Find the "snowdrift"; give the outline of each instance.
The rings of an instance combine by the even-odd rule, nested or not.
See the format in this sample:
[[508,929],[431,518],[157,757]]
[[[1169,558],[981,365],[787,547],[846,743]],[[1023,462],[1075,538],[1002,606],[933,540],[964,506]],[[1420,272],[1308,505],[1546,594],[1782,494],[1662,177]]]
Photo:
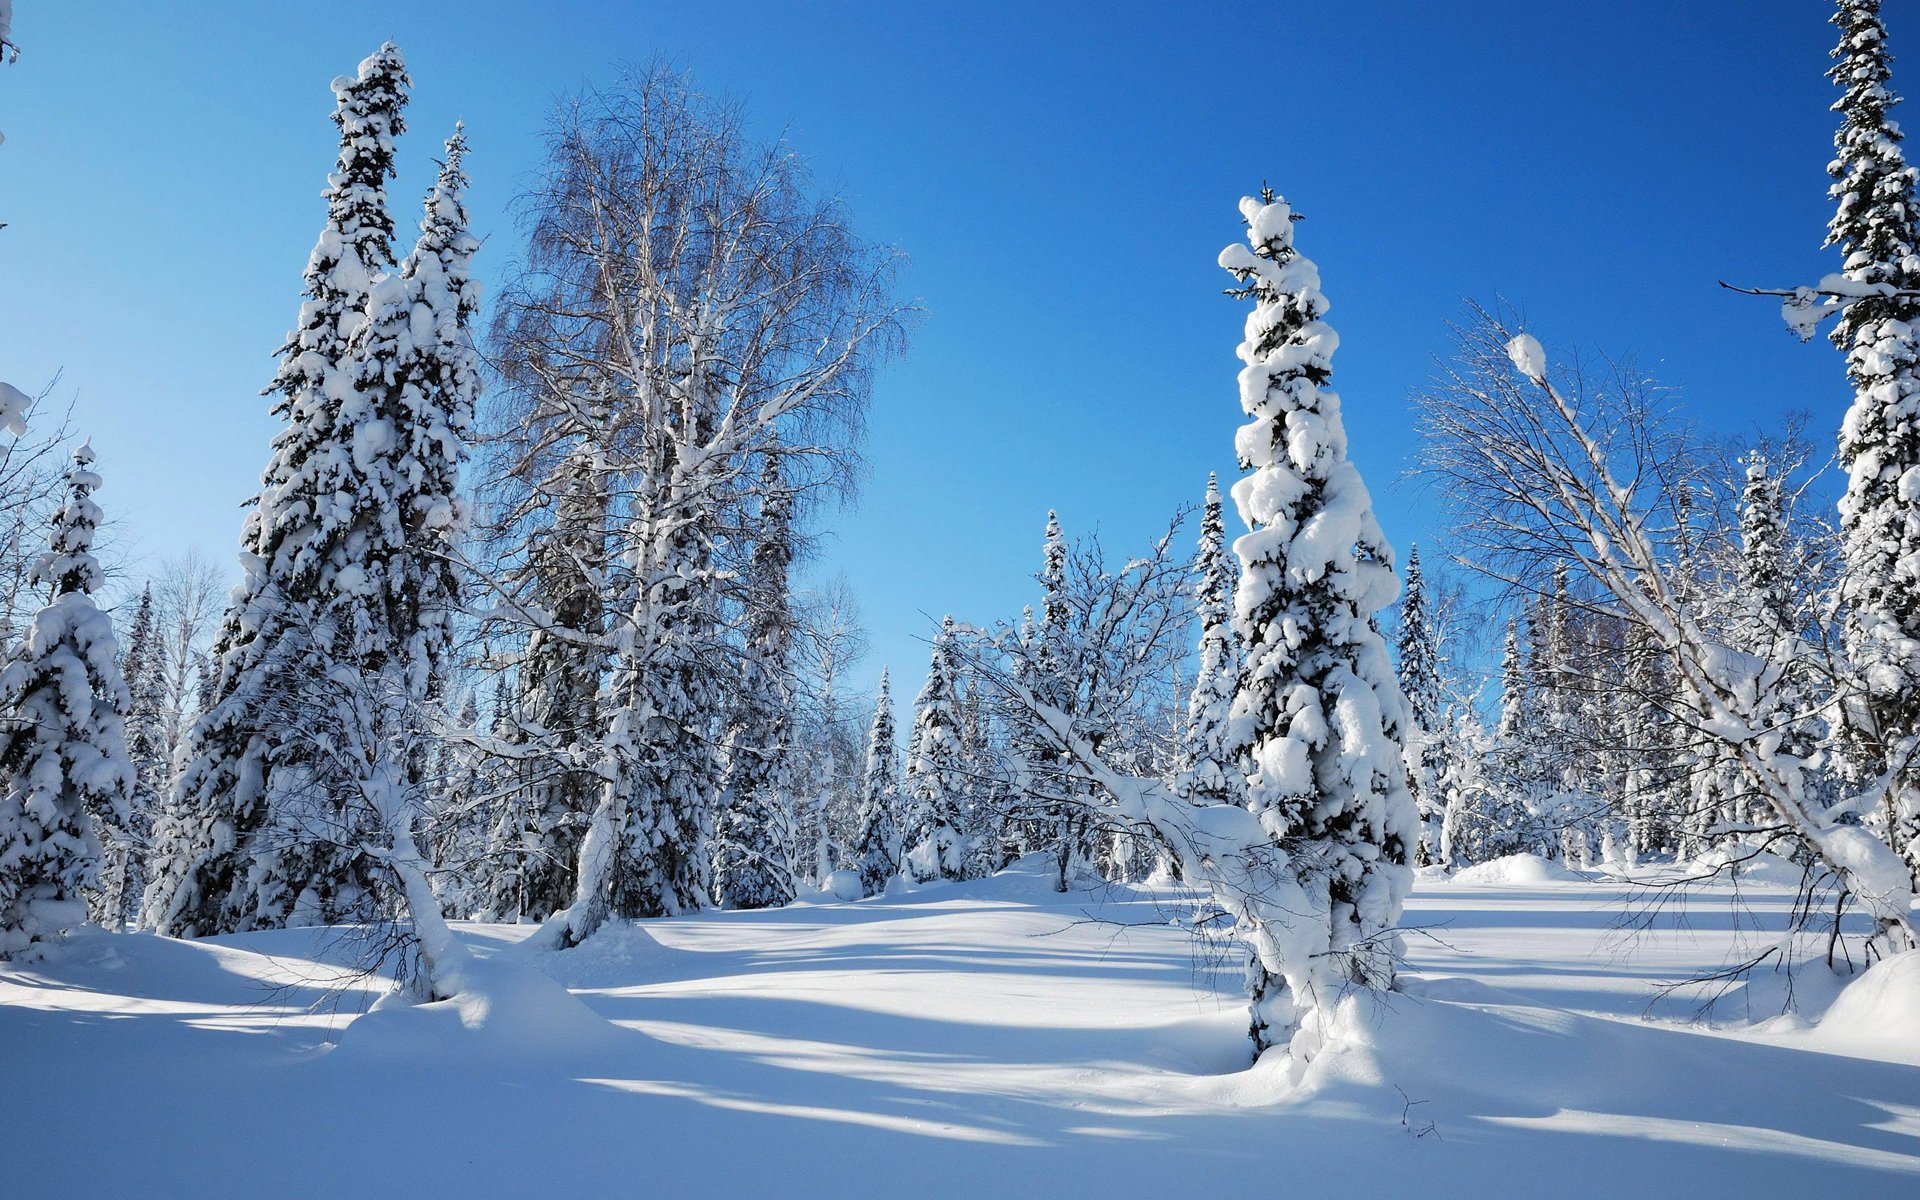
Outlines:
[[1455,884],[1480,886],[1493,885],[1522,886],[1550,883],[1585,882],[1585,877],[1536,855],[1523,853],[1507,856],[1465,868],[1454,874],[1452,878]]
[[[972,883],[903,888],[883,898],[612,925],[573,951],[532,951],[525,926],[461,925],[456,933],[477,959],[462,995],[434,1006],[372,1005],[388,986],[351,971],[352,937],[305,929],[196,942],[90,933],[57,961],[0,973],[0,1125],[9,1131],[4,1194],[13,1197],[351,1195],[787,1197],[832,1194],[977,1198],[996,1189],[1068,1195],[1237,1195],[1277,1170],[1292,1191],[1346,1195],[1736,1198],[1908,1194],[1920,1187],[1920,1061],[1911,1052],[1920,957],[1893,959],[1854,981],[1820,1025],[1688,1024],[1693,999],[1647,1013],[1655,983],[1721,966],[1752,921],[1783,922],[1792,890],[1744,883],[1736,921],[1730,885],[1711,885],[1619,954],[1615,922],[1634,884],[1558,880],[1530,889],[1423,880],[1406,919],[1437,934],[1411,938],[1403,992],[1344,1001],[1336,1041],[1296,1083],[1277,1055],[1250,1067],[1239,950],[1192,940],[1192,893],[1117,886],[1055,894],[1043,869]],[[75,1153],[74,1120],[98,1131]],[[1499,874],[1539,878],[1538,859]]]

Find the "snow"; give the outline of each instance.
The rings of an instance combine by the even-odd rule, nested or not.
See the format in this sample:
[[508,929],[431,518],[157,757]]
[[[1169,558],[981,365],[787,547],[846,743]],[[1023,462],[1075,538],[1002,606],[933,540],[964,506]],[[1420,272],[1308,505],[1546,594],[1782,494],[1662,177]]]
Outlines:
[[1464,868],[1453,876],[1455,883],[1482,886],[1524,886],[1563,882],[1584,882],[1584,877],[1534,854],[1523,853],[1506,856]]
[[1507,352],[1517,371],[1530,380],[1544,379],[1546,372],[1545,352],[1540,342],[1531,334],[1521,333],[1511,339],[1507,346]]
[[829,896],[844,901],[858,900],[865,895],[866,891],[859,872],[842,869],[831,872],[822,881],[820,890]]
[[[1056,896],[1044,867],[858,901],[613,924],[575,950],[548,953],[523,944],[530,926],[458,925],[477,971],[462,1000],[353,1017],[387,986],[349,972],[351,930],[292,929],[186,942],[142,935],[79,934],[54,961],[0,973],[0,1060],[37,1087],[0,1092],[10,1196],[515,1195],[729,1195],[1244,1194],[1250,1161],[1283,1165],[1290,1191],[1354,1195],[1618,1197],[1908,1194],[1920,1180],[1919,955],[1897,957],[1855,980],[1818,1024],[1781,1019],[1739,987],[1712,1007],[1710,1024],[1687,1024],[1698,994],[1648,1008],[1656,983],[1723,964],[1737,923],[1725,886],[1698,888],[1684,908],[1623,943],[1618,910],[1646,893],[1624,884],[1422,882],[1407,906],[1411,958],[1397,994],[1355,993],[1335,1009],[1328,1044],[1296,1086],[1279,1053],[1250,1069],[1240,957],[1201,951],[1179,924],[1190,896],[1122,885]],[[1745,919],[1777,927],[1792,900],[1787,888],[1744,884]],[[67,1135],[77,1112],[98,1132],[77,1156]],[[1813,968],[1800,993],[1824,992]]]
[[1858,1053],[1868,1057],[1882,1057],[1897,1052],[1909,1063],[1920,1064],[1920,949],[1883,959],[1846,986],[1828,1009],[1809,1038],[1817,1044],[1844,1053]]

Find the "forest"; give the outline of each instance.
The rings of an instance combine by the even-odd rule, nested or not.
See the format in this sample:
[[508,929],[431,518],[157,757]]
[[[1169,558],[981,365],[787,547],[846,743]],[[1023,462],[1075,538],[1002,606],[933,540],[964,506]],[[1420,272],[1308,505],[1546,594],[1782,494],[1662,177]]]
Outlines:
[[[1920,1175],[1920,503],[1920,223],[1879,0],[1836,0],[1829,275],[1728,281],[1720,294],[1788,338],[1829,340],[1852,405],[1738,433],[1714,426],[1638,362],[1557,344],[1499,296],[1465,305],[1437,373],[1409,383],[1420,449],[1406,468],[1445,532],[1422,546],[1390,537],[1350,448],[1375,432],[1339,395],[1335,332],[1299,178],[1223,196],[1218,279],[1245,321],[1212,427],[1240,474],[1201,480],[1159,527],[1128,533],[1036,519],[1024,610],[928,614],[921,661],[889,663],[869,688],[861,597],[831,571],[833,514],[859,501],[869,418],[928,316],[900,280],[906,249],[872,240],[802,151],[668,57],[639,61],[555,100],[505,231],[473,229],[468,128],[410,129],[407,58],[388,41],[330,85],[338,158],[310,164],[326,208],[260,402],[277,422],[255,493],[237,513],[238,572],[196,554],[124,563],[104,535],[125,495],[51,379],[0,384],[0,1048],[27,1068],[1,1111],[28,1130],[38,1074],[60,1075],[66,1123],[173,1131],[88,1167],[22,1161],[23,1195],[240,1194],[242,1178],[337,1195],[341,1157],[430,1194],[603,1194],[644,1165],[473,1168],[493,1108],[522,1139],[653,1122],[660,1183],[693,1194],[772,1193],[783,1160],[867,1195],[884,1160],[939,1145],[917,1194],[946,1194],[1004,1169],[1127,1195],[1162,1138],[1165,1186],[1299,1176],[1357,1194],[1540,1195],[1534,1154],[1571,1154],[1564,1194],[1788,1195]],[[200,1058],[191,1029],[272,1031],[290,1056],[141,1068],[165,1011],[181,1013],[164,1053]],[[810,969],[845,1012],[727,1025],[755,988]],[[278,1109],[243,1175],[223,1176],[180,1147],[237,1141],[252,1104]],[[901,1086],[936,1043],[951,1062],[925,1113],[827,1075]],[[315,1127],[401,1063],[416,1075],[355,1120],[331,1152]],[[0,0],[0,86],[39,70]],[[877,1022],[938,1012],[971,1040],[923,1043]],[[1019,1109],[1041,1095],[1120,1129],[1106,1136]],[[147,1109],[174,1088],[223,1093],[197,1120]],[[690,1062],[708,1022],[733,1047],[722,1075]],[[1526,1022],[1580,1047],[1530,1066]],[[436,173],[417,208],[391,186],[408,161]],[[1766,1109],[1720,1119],[1686,1107],[1706,1094]],[[864,1141],[811,1149],[806,1122],[824,1122]],[[1526,1122],[1606,1144],[1526,1142]],[[806,1082],[762,1082],[748,1072],[797,1061]],[[1136,1042],[1072,1041],[1123,1024]]]

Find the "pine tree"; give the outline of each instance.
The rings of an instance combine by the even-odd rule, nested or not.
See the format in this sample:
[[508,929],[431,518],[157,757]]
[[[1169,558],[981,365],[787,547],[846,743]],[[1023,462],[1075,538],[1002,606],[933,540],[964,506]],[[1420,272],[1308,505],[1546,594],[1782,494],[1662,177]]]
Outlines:
[[1199,661],[1189,701],[1181,746],[1181,769],[1175,784],[1180,796],[1195,804],[1239,804],[1244,802],[1247,770],[1229,749],[1228,720],[1240,668],[1240,655],[1233,628],[1233,591],[1236,566],[1226,545],[1221,497],[1215,477],[1210,473],[1200,533],[1194,610],[1200,629]]
[[1440,731],[1442,695],[1435,630],[1416,545],[1409,550],[1400,605],[1397,654],[1398,677],[1407,703],[1410,722],[1407,751],[1409,786],[1421,819],[1421,832],[1415,860],[1422,865],[1440,862],[1445,804],[1437,789],[1438,751],[1432,736]]
[[906,799],[905,840],[910,847],[905,857],[906,870],[918,880],[963,878],[971,846],[962,811],[968,784],[960,739],[960,724],[953,688],[954,621],[949,615],[934,643],[928,677],[915,702],[914,730],[904,785]]
[[718,840],[714,881],[716,902],[730,908],[762,908],[790,904],[796,895],[792,776],[793,690],[792,667],[793,616],[789,591],[789,571],[793,555],[791,497],[783,480],[781,458],[776,448],[768,453],[762,480],[762,500],[746,601],[748,609],[738,714],[728,735],[728,806]]
[[[1844,352],[1855,397],[1842,425],[1838,452],[1850,479],[1841,506],[1843,634],[1849,658],[1865,687],[1863,702],[1850,716],[1845,746],[1848,773],[1857,783],[1896,768],[1882,817],[1888,842],[1920,873],[1920,757],[1912,753],[1920,734],[1920,522],[1920,502],[1910,482],[1920,470],[1920,424],[1913,415],[1920,398],[1920,297],[1898,294],[1865,296],[1845,306],[1832,337]],[[1889,112],[1899,101],[1889,86],[1891,70],[1879,0],[1840,0],[1833,22],[1842,31],[1830,77],[1843,89],[1830,194],[1837,206],[1826,241],[1843,252],[1843,277],[1854,286],[1909,292],[1920,287],[1920,238],[1916,238],[1915,171],[1905,163],[1900,131]]]
[[854,846],[854,869],[859,873],[865,894],[877,894],[900,869],[903,845],[895,814],[900,802],[900,782],[895,741],[895,727],[888,671],[883,668],[876,704],[868,735],[859,806],[859,830]]
[[1230,246],[1219,258],[1256,305],[1246,320],[1239,393],[1249,419],[1235,440],[1246,477],[1234,486],[1234,499],[1251,531],[1235,544],[1243,565],[1237,600],[1238,630],[1246,655],[1231,712],[1253,770],[1248,802],[1275,843],[1288,846],[1288,868],[1312,908],[1282,943],[1270,931],[1257,942],[1249,973],[1255,1045],[1263,1049],[1305,1035],[1297,1056],[1304,1060],[1318,1047],[1334,997],[1347,985],[1390,987],[1397,950],[1394,928],[1413,878],[1408,867],[1418,829],[1401,754],[1408,717],[1385,645],[1373,622],[1397,592],[1390,549],[1374,517],[1365,484],[1348,458],[1339,397],[1327,387],[1337,335],[1321,319],[1326,307],[1316,266],[1294,248],[1292,209],[1270,192],[1242,201],[1248,244]]
[[335,80],[341,157],[327,189],[328,219],[308,265],[300,324],[282,350],[273,410],[285,422],[242,536],[244,579],[216,640],[210,701],[195,724],[160,843],[145,919],[165,933],[188,934],[371,919],[381,914],[376,883],[381,866],[361,852],[368,839],[360,816],[337,809],[338,790],[318,771],[291,715],[311,701],[314,680],[344,661],[365,669],[401,650],[389,609],[416,603],[389,586],[386,557],[406,524],[429,518],[406,494],[392,495],[388,453],[413,440],[393,424],[400,361],[391,355],[393,319],[411,319],[384,293],[370,334],[367,315],[393,258],[386,195],[408,82],[399,50],[390,43],[361,63],[356,77]]
[[49,547],[32,569],[31,582],[53,593],[0,673],[0,848],[0,960],[28,957],[87,919],[86,891],[98,884],[102,855],[101,832],[117,830],[126,823],[136,773],[126,747],[124,721],[130,700],[118,665],[112,623],[91,598],[105,580],[91,547],[102,514],[90,495],[100,484],[90,446],[79,447],[67,476],[68,498],[55,515]]

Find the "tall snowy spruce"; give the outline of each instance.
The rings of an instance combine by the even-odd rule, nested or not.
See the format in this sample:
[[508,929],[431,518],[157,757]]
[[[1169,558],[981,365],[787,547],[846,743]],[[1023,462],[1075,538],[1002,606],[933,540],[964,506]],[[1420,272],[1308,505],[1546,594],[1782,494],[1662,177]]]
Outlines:
[[729,908],[763,908],[789,904],[795,897],[793,793],[792,647],[794,620],[789,589],[789,571],[794,551],[791,534],[792,498],[784,483],[778,450],[768,452],[762,479],[762,498],[748,584],[746,644],[743,648],[738,709],[727,738],[727,805],[717,839],[714,885],[715,901]]
[[962,755],[962,728],[954,688],[954,624],[950,615],[935,639],[927,679],[917,697],[905,781],[904,834],[908,847],[904,863],[907,873],[920,880],[964,878],[970,847],[962,809],[969,784]]
[[[446,552],[462,520],[457,469],[472,419],[478,375],[467,331],[478,297],[468,269],[476,244],[465,227],[461,135],[456,132],[427,204],[420,237],[404,264],[394,272],[386,191],[408,83],[398,49],[388,44],[335,84],[342,155],[328,186],[329,217],[307,269],[307,299],[270,391],[285,422],[242,536],[244,573],[215,644],[216,673],[207,707],[195,725],[160,846],[145,919],[164,932],[185,934],[370,920],[386,911],[392,891],[380,847],[393,839],[380,825],[395,814],[365,804],[365,780],[341,776],[393,731],[332,728],[321,738],[307,711],[350,673],[365,688],[416,706],[431,696],[446,662],[456,593]],[[399,786],[416,787],[426,767],[423,754],[407,750]]]
[[1235,564],[1225,542],[1222,498],[1215,478],[1210,472],[1202,519],[1197,559],[1198,579],[1195,588],[1195,615],[1200,628],[1199,661],[1190,695],[1181,745],[1181,767],[1175,787],[1183,797],[1195,804],[1241,804],[1245,798],[1246,769],[1230,749],[1229,719],[1240,667],[1240,654],[1233,627]]
[[903,849],[901,834],[896,817],[901,792],[889,674],[883,667],[875,710],[867,737],[866,757],[859,798],[859,827],[853,850],[853,867],[860,876],[863,890],[869,895],[879,893],[900,868]]
[[1431,603],[1416,546],[1409,550],[1399,610],[1397,653],[1398,676],[1406,702],[1409,725],[1406,734],[1409,785],[1420,817],[1421,829],[1415,860],[1422,865],[1440,862],[1445,804],[1436,787],[1440,754],[1435,736],[1442,732],[1442,687]]
[[121,668],[129,699],[124,725],[129,756],[135,770],[135,784],[131,792],[127,820],[106,843],[101,890],[93,907],[93,920],[110,928],[120,929],[137,921],[155,815],[170,769],[162,727],[164,650],[156,615],[151,585],[144,588],[128,626]]
[[[1839,509],[1844,563],[1841,587],[1847,653],[1865,685],[1864,703],[1849,713],[1846,763],[1856,783],[1895,769],[1883,816],[1888,842],[1920,871],[1920,769],[1914,751],[1920,736],[1920,497],[1912,482],[1920,473],[1920,298],[1912,295],[1868,295],[1844,307],[1832,339],[1844,352],[1855,397],[1840,430],[1840,457],[1849,481]],[[1843,89],[1830,194],[1837,204],[1827,242],[1843,251],[1843,279],[1856,287],[1912,290],[1920,286],[1920,246],[1916,234],[1915,177],[1900,148],[1901,133],[1889,113],[1899,100],[1889,88],[1890,62],[1878,0],[1841,0],[1833,22],[1842,31],[1830,77]]]
[[1407,787],[1401,743],[1408,725],[1403,698],[1374,616],[1396,598],[1391,554],[1358,471],[1347,458],[1339,397],[1327,387],[1338,336],[1321,318],[1327,307],[1315,265],[1293,247],[1294,211],[1271,192],[1241,202],[1248,244],[1230,246],[1219,258],[1254,304],[1240,349],[1240,399],[1249,419],[1235,439],[1245,476],[1232,492],[1249,530],[1234,545],[1243,566],[1237,597],[1237,630],[1246,652],[1233,707],[1234,726],[1251,765],[1248,803],[1272,841],[1286,850],[1287,868],[1308,909],[1253,930],[1252,1033],[1257,1047],[1291,1044],[1302,1061],[1324,1041],[1333,1006],[1346,987],[1390,987],[1400,944],[1393,931],[1412,882],[1409,865],[1419,823]]
[[88,918],[87,892],[99,884],[103,832],[120,830],[127,820],[136,774],[126,748],[124,722],[129,700],[120,669],[112,622],[91,598],[105,578],[90,548],[102,514],[90,495],[100,484],[89,445],[76,450],[67,478],[68,498],[55,515],[49,546],[31,571],[32,583],[52,593],[0,673],[0,832],[0,960],[28,958]]

